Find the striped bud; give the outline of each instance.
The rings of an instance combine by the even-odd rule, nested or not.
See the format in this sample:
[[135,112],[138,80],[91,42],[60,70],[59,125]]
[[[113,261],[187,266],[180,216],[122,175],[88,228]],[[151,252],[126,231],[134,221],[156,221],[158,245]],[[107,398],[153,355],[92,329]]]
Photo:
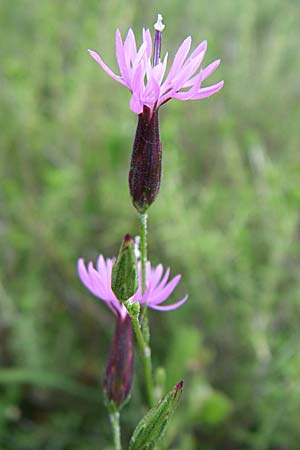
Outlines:
[[124,302],[134,295],[138,288],[138,282],[137,263],[134,248],[134,241],[130,235],[126,235],[123,240],[117,259],[112,269],[111,287],[118,300],[122,303]]

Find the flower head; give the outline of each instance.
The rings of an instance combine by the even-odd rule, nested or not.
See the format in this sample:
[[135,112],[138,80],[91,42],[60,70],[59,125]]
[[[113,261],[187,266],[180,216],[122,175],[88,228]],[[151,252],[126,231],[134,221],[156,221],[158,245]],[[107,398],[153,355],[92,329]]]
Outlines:
[[220,64],[220,60],[216,60],[203,69],[201,67],[207,48],[207,41],[203,41],[188,55],[191,47],[192,39],[189,35],[180,46],[173,60],[168,73],[166,75],[168,52],[162,60],[160,59],[161,35],[164,27],[160,14],[157,22],[154,26],[155,30],[155,37],[153,45],[150,29],[143,29],[141,46],[137,48],[134,32],[130,28],[123,43],[119,29],[116,32],[116,57],[120,72],[119,76],[109,68],[95,51],[89,50],[90,54],[94,59],[111,78],[128,88],[131,92],[130,109],[137,114],[142,114],[145,105],[153,111],[172,98],[180,100],[194,100],[208,97],[219,91],[223,87],[224,81],[205,87],[201,87],[203,82],[215,71]]
[[[138,265],[139,279],[139,287],[136,293],[130,298],[131,303],[135,301],[140,304],[144,304],[153,309],[161,311],[167,311],[175,309],[181,306],[187,300],[188,294],[179,301],[170,305],[161,305],[171,294],[181,279],[181,275],[177,275],[168,282],[170,271],[169,267],[163,276],[163,267],[160,263],[155,269],[151,267],[150,262],[147,263],[146,270],[146,291],[142,295],[141,282],[141,266],[139,261]],[[97,268],[94,268],[93,263],[89,262],[86,268],[83,258],[78,260],[78,273],[82,282],[92,294],[104,301],[114,313],[124,318],[126,317],[127,313],[125,306],[119,302],[111,288],[111,280],[112,268],[114,263],[114,259],[105,259],[100,255],[97,261]]]

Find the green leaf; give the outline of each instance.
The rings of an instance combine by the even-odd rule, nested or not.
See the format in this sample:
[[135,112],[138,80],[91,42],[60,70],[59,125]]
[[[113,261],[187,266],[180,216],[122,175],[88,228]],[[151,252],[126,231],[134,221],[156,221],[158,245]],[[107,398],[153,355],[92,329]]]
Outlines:
[[181,381],[159,401],[157,405],[151,409],[139,423],[136,428],[131,438],[129,446],[129,450],[154,450],[163,437],[169,422],[176,408],[182,393],[183,382]]

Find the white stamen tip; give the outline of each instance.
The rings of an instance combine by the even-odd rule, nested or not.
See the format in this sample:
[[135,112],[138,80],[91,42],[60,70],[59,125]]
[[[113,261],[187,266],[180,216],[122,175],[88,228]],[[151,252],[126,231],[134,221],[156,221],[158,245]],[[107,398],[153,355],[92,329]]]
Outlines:
[[161,32],[164,30],[165,26],[162,21],[163,21],[163,16],[160,14],[158,14],[157,21],[154,25],[154,29]]

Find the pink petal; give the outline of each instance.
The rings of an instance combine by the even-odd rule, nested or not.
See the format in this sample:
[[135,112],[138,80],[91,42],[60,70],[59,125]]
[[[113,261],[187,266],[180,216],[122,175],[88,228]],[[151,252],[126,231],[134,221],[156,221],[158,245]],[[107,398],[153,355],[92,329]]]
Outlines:
[[148,105],[147,106],[151,107],[158,101],[160,93],[160,87],[158,83],[155,78],[152,75],[148,82],[143,96],[144,103]]
[[199,73],[199,74],[194,77],[193,76],[194,84],[189,90],[183,92],[179,92],[174,95],[173,98],[175,98],[179,100],[188,100],[194,97],[192,96],[199,92],[200,87],[202,82],[202,72]]
[[107,289],[110,295],[112,295],[114,298],[115,296],[111,288],[111,285],[112,269],[114,262],[114,260],[108,258],[106,261],[106,265],[107,283]]
[[[118,311],[121,315],[123,318],[124,312],[124,305],[121,304],[116,297],[114,298],[113,298],[108,302],[106,303],[108,304],[114,309]],[[125,310],[126,312],[126,309]]]
[[102,68],[108,75],[116,81],[125,86],[127,86],[127,85],[122,78],[114,73],[103,61],[99,55],[95,51],[89,50],[88,51],[90,55]]
[[[108,307],[112,310],[114,314],[119,313],[122,318],[126,316],[127,312],[124,306],[120,304],[120,303],[115,296],[110,287],[111,271],[114,260],[112,259],[107,259],[105,263],[105,260],[101,254],[98,259],[98,267],[102,269],[101,273],[94,269],[92,261],[88,263],[88,269],[86,269],[84,262],[82,258],[78,260],[78,271],[79,277],[88,290],[94,295],[99,298],[106,303]],[[109,274],[109,284],[107,277]]]
[[165,301],[171,294],[174,290],[178,284],[181,278],[181,275],[177,275],[162,289],[159,290],[158,287],[155,291],[151,296],[151,301],[150,299],[149,305],[153,305],[159,304]]
[[135,60],[134,58],[132,66],[134,70],[135,70],[138,65],[139,64],[140,64],[145,54],[146,50],[146,43],[143,43],[140,48],[137,54],[136,55]]
[[119,29],[117,29],[116,32],[116,56],[120,71],[123,78],[127,86],[130,87],[130,79],[127,68],[124,49],[121,36]]
[[122,316],[122,310],[123,308],[119,301],[116,297],[114,293],[111,288],[111,279],[112,267],[114,263],[114,259],[109,258],[105,260],[101,254],[98,259],[99,266],[102,268],[101,272],[94,270],[92,263],[89,267],[90,275],[93,276],[95,283],[100,287],[101,283],[104,290],[105,288],[105,293],[103,293],[102,299],[119,311]]
[[133,93],[140,99],[143,93],[144,89],[144,76],[143,71],[141,66],[139,64],[136,69],[134,74],[132,80],[131,88]]
[[221,90],[224,84],[224,82],[223,80],[218,83],[211,86],[205,87],[206,88],[201,88],[198,93],[193,96],[192,99],[200,99],[208,97],[214,94],[220,90]]
[[179,48],[175,56],[171,67],[168,75],[167,80],[172,79],[172,78],[177,71],[181,68],[188,53],[189,52],[192,40],[190,36],[183,41],[183,42]]
[[118,310],[122,318],[124,319],[127,315],[128,314],[126,309],[125,306],[119,303],[119,305]]
[[190,61],[189,64],[185,64],[181,70],[176,77],[175,76],[171,82],[174,89],[178,90],[182,88],[189,78],[191,78],[202,63],[204,57],[204,53],[203,51],[202,56],[203,57],[195,58],[196,59]]
[[144,88],[144,79],[143,70],[141,66],[137,66],[137,68],[133,77],[132,82],[132,96],[130,102],[130,107],[133,112],[137,114],[141,114],[143,110],[143,103],[142,99]]
[[107,297],[106,293],[103,289],[103,287],[102,283],[98,279],[96,280],[92,273],[86,269],[83,259],[78,260],[78,273],[80,278],[83,283],[92,294],[104,301],[107,301]]
[[134,295],[131,300],[133,301],[137,301],[141,304],[147,302],[147,300],[150,294],[151,288],[151,275],[152,271],[150,262],[148,261],[147,260],[146,267],[146,290],[144,294],[142,294],[142,289],[141,268],[141,263],[139,260],[138,265],[138,279],[139,277],[138,284],[138,289],[136,293]]
[[90,265],[93,263],[89,262],[87,268],[87,275],[89,279],[89,288],[97,297],[101,297],[99,293],[98,285],[95,281],[92,275],[91,276]]
[[139,281],[139,286],[137,291],[133,296],[131,299],[132,302],[136,301],[141,304],[146,303],[151,291],[151,282],[148,281],[146,286],[146,290],[143,295],[142,293],[142,289],[141,278]]
[[[195,72],[200,66],[204,58],[207,46],[207,42],[203,41],[194,51],[191,55],[183,65],[181,69],[176,73],[172,79],[168,76],[166,80],[163,84],[161,88],[161,92],[162,94],[159,101],[159,105],[163,104],[166,101],[171,98],[177,98],[173,95],[178,93],[176,92],[183,88],[194,85],[193,77],[190,82],[189,79]],[[192,55],[196,55],[193,57],[192,59]]]
[[125,55],[127,66],[131,65],[130,64],[130,60],[131,62],[135,59],[137,52],[136,43],[134,34],[131,28],[128,31],[127,35],[124,42],[124,47]]
[[161,89],[162,92],[163,90],[163,95],[160,96],[159,102],[159,106],[161,105],[169,99],[172,98],[177,98],[178,91],[183,88],[184,88],[187,83],[187,79],[194,73],[196,69],[196,65],[193,66],[195,67],[189,66],[191,67],[184,67],[182,70],[175,79],[169,81],[168,90],[167,87],[164,83]]
[[147,50],[146,49],[147,58],[151,58],[152,52],[152,40],[150,31],[148,28],[147,30],[143,29],[143,42],[147,43],[146,44]]
[[159,102],[158,101],[158,106],[160,106],[164,104],[167,100],[171,99],[176,92],[175,90],[170,87],[168,88],[170,89],[165,89],[165,93],[160,95]]
[[177,302],[173,304],[165,306],[159,306],[150,304],[149,307],[156,310],[161,311],[168,311],[173,310],[178,308],[187,301],[188,297],[188,295],[187,294],[184,298]]
[[107,270],[107,266],[103,256],[101,255],[100,254],[97,260],[97,273],[100,275],[103,282],[104,289],[107,297],[110,297],[111,295],[110,282],[111,284],[111,274],[109,274]]
[[202,79],[203,81],[209,77],[218,67],[220,64],[221,60],[220,59],[213,62],[203,69],[202,70]]
[[165,286],[169,277],[170,272],[170,268],[168,267],[165,274],[163,278],[159,284],[156,289],[159,290],[163,289]]
[[106,268],[106,264],[103,255],[99,255],[98,259],[97,260],[97,270],[98,272],[103,274],[104,278],[107,279]]
[[105,278],[103,279],[101,275],[102,275],[93,268],[93,264],[90,262],[88,265],[88,269],[90,278],[96,291],[97,291],[98,295],[102,300],[106,301],[110,301],[111,297],[111,296],[107,289],[105,282]]
[[146,290],[144,293],[138,300],[140,304],[147,303],[148,305],[148,298],[151,297],[151,281],[148,281],[147,285]]
[[78,267],[78,273],[79,277],[82,282],[86,287],[89,290],[95,295],[97,295],[93,284],[91,279],[90,278],[85,266],[84,261],[83,259],[79,259],[78,262],[77,269]]
[[[203,59],[207,49],[207,41],[205,40],[206,41],[202,41],[195,49],[188,58],[186,62],[187,63],[189,63],[191,60],[199,57],[200,54],[203,61]],[[204,53],[203,57],[202,58],[202,53]]]
[[139,99],[135,93],[133,93],[130,102],[130,108],[134,113],[139,115],[140,114],[143,112],[143,104],[140,99]]
[[[218,66],[220,62],[220,60],[218,60],[214,62],[210,64],[210,65],[203,69],[201,69],[202,78],[202,82],[204,80],[214,72]],[[196,75],[188,80],[183,84],[182,88],[186,88],[194,85],[195,81],[197,78],[199,74],[196,74]]]
[[167,60],[168,54],[166,54],[163,62],[158,63],[152,70],[152,75],[155,79],[159,85],[160,85],[165,73],[167,62]]
[[142,295],[142,291],[140,282],[139,285],[138,289],[134,295],[132,296],[131,301],[132,302],[136,301],[140,303],[143,296]]
[[163,268],[162,264],[160,264],[152,271],[151,278],[151,283],[152,289],[153,291],[156,287],[158,283],[161,278],[163,272]]

